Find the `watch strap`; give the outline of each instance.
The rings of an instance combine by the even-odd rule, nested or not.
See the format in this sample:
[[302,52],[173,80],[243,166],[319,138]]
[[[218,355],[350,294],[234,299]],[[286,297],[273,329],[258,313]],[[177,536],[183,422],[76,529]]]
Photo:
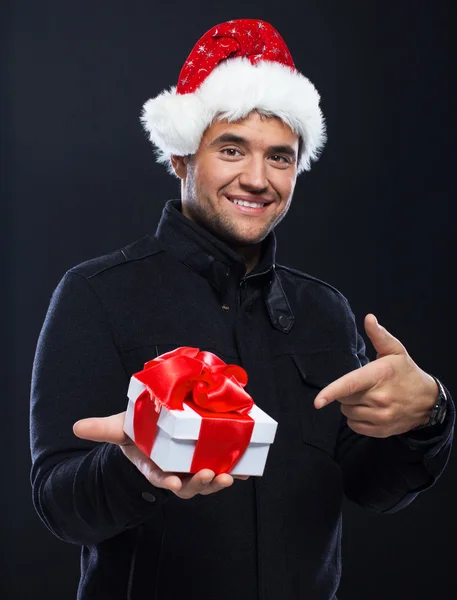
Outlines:
[[438,387],[439,392],[431,411],[428,423],[416,427],[413,431],[419,430],[443,423],[446,415],[447,409],[447,398],[446,393],[443,386],[439,380],[435,376],[430,374],[430,375],[435,381]]

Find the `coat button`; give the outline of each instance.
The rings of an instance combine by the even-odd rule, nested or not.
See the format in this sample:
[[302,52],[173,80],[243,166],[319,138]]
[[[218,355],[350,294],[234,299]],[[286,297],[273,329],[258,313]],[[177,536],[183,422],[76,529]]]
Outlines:
[[143,492],[142,494],[142,498],[146,501],[150,503],[154,503],[156,501],[156,497],[151,493],[147,492]]
[[279,319],[279,323],[281,327],[286,328],[288,327],[290,323],[290,319],[288,316],[284,315],[280,315]]

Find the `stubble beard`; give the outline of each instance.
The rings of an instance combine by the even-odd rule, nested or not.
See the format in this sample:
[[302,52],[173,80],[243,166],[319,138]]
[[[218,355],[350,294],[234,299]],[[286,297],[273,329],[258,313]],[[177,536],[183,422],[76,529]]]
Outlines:
[[191,169],[189,169],[185,187],[186,201],[186,207],[191,219],[232,248],[239,248],[256,245],[263,241],[268,235],[279,223],[284,217],[287,211],[285,211],[269,222],[265,224],[261,232],[254,238],[245,239],[246,237],[239,233],[234,219],[224,212],[219,212],[212,206],[210,197],[197,185]]

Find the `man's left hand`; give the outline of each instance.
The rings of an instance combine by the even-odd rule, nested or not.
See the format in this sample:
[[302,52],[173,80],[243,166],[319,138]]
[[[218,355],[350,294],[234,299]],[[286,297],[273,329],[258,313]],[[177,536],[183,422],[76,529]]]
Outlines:
[[372,437],[383,438],[404,433],[428,422],[431,410],[439,392],[438,387],[434,379],[415,364],[400,341],[393,336],[383,327],[379,325],[376,318],[372,313],[365,317],[365,330],[377,353],[377,359],[347,374],[331,383],[318,394],[314,402],[315,407],[319,409],[336,400],[341,403],[341,411],[347,418],[348,426],[357,433]]

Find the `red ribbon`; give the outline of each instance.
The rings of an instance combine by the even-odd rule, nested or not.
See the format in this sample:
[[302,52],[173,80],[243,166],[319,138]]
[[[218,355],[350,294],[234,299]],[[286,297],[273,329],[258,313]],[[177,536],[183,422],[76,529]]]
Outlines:
[[155,438],[157,421],[162,405],[170,410],[182,410],[184,402],[203,417],[190,471],[196,472],[204,468],[212,469],[216,474],[231,471],[248,447],[255,422],[246,414],[252,409],[254,403],[249,394],[243,389],[247,382],[247,373],[242,367],[235,365],[228,365],[211,352],[200,352],[199,348],[181,347],[146,363],[143,371],[135,374],[136,378],[145,385],[147,389],[136,399],[134,414],[134,427],[135,443],[146,455],[150,455]]

